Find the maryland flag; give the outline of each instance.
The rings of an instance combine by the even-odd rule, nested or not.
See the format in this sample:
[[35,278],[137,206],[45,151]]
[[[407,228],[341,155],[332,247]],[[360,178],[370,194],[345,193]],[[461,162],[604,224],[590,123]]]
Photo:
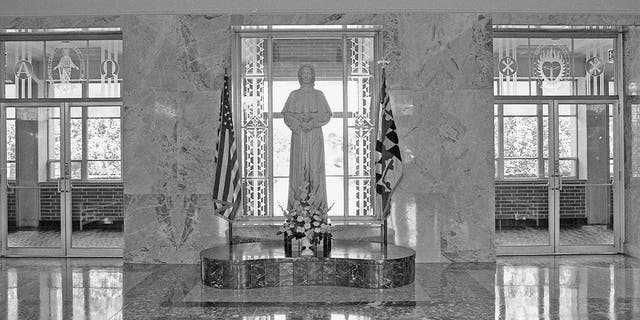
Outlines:
[[399,141],[396,131],[396,127],[386,88],[386,78],[384,68],[382,71],[382,84],[380,94],[380,110],[378,126],[379,130],[375,148],[376,152],[376,192],[381,196],[382,212],[384,220],[389,216],[390,212],[391,197],[397,186],[402,176],[402,161],[400,149],[398,145]]

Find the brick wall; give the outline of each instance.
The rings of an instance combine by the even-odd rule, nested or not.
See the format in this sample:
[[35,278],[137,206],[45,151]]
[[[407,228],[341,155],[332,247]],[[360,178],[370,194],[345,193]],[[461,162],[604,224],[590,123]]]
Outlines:
[[[72,193],[72,218],[75,226],[79,225],[80,219],[84,225],[97,221],[102,221],[106,219],[111,222],[118,223],[122,223],[124,206],[123,186],[123,182],[73,182]],[[43,182],[38,185],[40,185],[40,220],[41,224],[49,224],[52,222],[58,223],[60,220],[60,196],[57,190],[57,182]],[[10,225],[15,225],[16,217],[16,195],[13,189],[9,189],[12,190],[8,194],[8,220]]]
[[[528,220],[541,225],[546,225],[546,220],[548,216],[548,187],[537,181],[495,181],[495,217],[496,221],[503,220]],[[560,192],[560,219],[586,219],[586,190],[583,180],[563,180],[563,188]],[[613,204],[613,189],[609,187],[610,193],[610,203]],[[612,204],[610,207],[610,213],[614,212]]]

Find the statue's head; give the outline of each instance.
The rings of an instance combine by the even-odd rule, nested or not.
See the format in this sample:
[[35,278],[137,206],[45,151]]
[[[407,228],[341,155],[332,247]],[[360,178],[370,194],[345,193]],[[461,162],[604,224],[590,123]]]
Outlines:
[[315,81],[315,71],[313,66],[312,65],[308,65],[304,64],[306,65],[300,65],[297,73],[298,79],[300,84],[313,84]]

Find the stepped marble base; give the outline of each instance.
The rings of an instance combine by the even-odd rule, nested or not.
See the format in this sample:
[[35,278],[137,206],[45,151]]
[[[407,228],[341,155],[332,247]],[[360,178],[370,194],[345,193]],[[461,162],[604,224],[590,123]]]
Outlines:
[[331,253],[323,257],[321,253],[313,257],[300,257],[295,251],[292,257],[285,257],[283,241],[270,241],[219,246],[204,250],[200,253],[201,261],[201,278],[205,285],[218,288],[240,289],[265,287],[318,285],[369,288],[393,288],[413,283],[415,274],[415,250],[393,245],[384,246],[378,243],[333,240]]

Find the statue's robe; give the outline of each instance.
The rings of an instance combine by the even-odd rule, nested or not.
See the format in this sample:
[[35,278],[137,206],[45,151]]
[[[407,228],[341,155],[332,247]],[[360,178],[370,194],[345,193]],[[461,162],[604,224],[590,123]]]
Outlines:
[[[301,191],[301,187],[308,181],[311,192],[315,199],[315,207],[327,209],[324,148],[323,133],[321,127],[327,124],[331,118],[331,111],[324,95],[320,90],[315,89],[311,86],[304,86],[291,92],[282,111],[285,123],[292,131],[291,139],[288,202],[288,209],[292,208],[294,201]],[[313,128],[306,133],[303,128],[303,123],[308,121]]]

